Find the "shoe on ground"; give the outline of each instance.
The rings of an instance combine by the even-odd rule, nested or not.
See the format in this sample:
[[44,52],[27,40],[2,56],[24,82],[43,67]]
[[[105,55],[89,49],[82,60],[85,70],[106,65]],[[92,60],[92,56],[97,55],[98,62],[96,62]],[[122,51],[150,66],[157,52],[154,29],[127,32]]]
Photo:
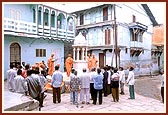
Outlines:
[[91,103],[87,102],[86,105],[87,103],[87,105]]
[[135,99],[133,98],[127,98],[130,99]]
[[84,100],[82,103],[83,104],[85,104]]
[[42,104],[40,107],[44,107]]

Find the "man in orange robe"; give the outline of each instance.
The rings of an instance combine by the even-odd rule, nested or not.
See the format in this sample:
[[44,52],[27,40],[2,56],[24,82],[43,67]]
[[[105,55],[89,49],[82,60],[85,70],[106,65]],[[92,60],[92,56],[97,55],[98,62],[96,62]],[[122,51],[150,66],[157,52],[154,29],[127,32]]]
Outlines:
[[71,54],[68,54],[68,58],[67,56],[65,63],[67,76],[69,77],[70,75],[70,71],[71,73],[73,63],[73,59]]
[[53,74],[54,70],[54,60],[55,62],[54,54],[51,54],[50,58],[49,58],[47,63],[48,65],[48,75],[52,76],[51,75]]
[[89,71],[91,71],[92,65],[92,59],[90,54],[89,52],[87,60],[88,62],[88,67]]
[[92,54],[92,57],[91,62],[92,68],[97,68],[97,63],[98,61],[94,54]]

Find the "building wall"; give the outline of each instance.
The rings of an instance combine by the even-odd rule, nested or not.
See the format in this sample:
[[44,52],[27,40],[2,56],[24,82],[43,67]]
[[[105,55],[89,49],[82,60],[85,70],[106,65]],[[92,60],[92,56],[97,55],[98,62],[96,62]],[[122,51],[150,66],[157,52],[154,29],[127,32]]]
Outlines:
[[[124,47],[128,48],[128,53],[125,53],[125,48],[122,48],[120,54],[120,65],[124,67],[125,69],[131,65],[131,66],[135,67],[135,73],[138,74],[143,74],[148,73],[150,72],[151,64],[153,64],[153,68],[154,70],[158,68],[154,66],[157,64],[153,62],[151,58],[151,46],[152,30],[153,28],[149,18],[143,9],[141,5],[142,4],[118,4],[120,5],[116,6],[116,19],[119,24],[117,29],[118,33],[118,44],[121,46],[126,46]],[[139,22],[147,26],[148,26],[148,30],[145,32],[144,33],[142,38],[143,40],[143,42],[133,42],[135,43],[131,44],[131,38],[130,34],[129,29],[126,25],[132,22],[133,22],[133,14],[136,18],[136,22]],[[138,56],[135,56],[131,57],[130,54],[130,48],[133,44],[133,47],[141,47],[145,50]]]
[[[40,4],[17,4],[4,3],[3,6],[3,14],[4,18],[3,23],[4,30],[3,37],[3,63],[4,67],[3,69],[4,75],[4,79],[6,79],[6,72],[9,68],[10,62],[10,45],[13,43],[17,43],[20,45],[21,49],[21,62],[25,62],[30,64],[31,65],[41,61],[44,60],[46,64],[49,57],[50,57],[51,53],[55,53],[55,58],[59,58],[58,59],[55,63],[55,64],[59,63],[60,65],[60,70],[64,72],[64,59],[67,55],[68,52],[72,52],[72,48],[65,47],[65,53],[64,50],[64,43],[67,42],[71,43],[72,42],[75,35],[75,17],[72,15],[62,11]],[[46,57],[36,57],[36,49],[46,49]],[[44,15],[43,8],[48,10],[49,11],[48,16],[48,21],[49,25],[43,25],[44,24]],[[54,20],[55,24],[55,27],[51,27],[53,26],[50,21],[51,21],[51,13],[55,14]],[[38,24],[38,20],[39,16],[38,12],[40,6],[41,10],[41,25]],[[64,21],[63,25],[62,23],[58,26],[63,26],[64,23],[64,28],[62,28],[58,27],[57,21]],[[64,18],[58,18],[61,14]],[[34,8],[35,12],[32,12]],[[35,16],[35,19],[33,19],[33,16]]]
[[32,10],[33,3],[32,5],[28,4],[30,5],[26,4],[5,4],[4,7],[5,11],[4,9],[4,16],[5,18],[9,18],[16,19],[29,22],[33,22],[33,14],[32,16],[33,8]]
[[[61,65],[60,68],[61,71],[64,71],[64,43],[60,41],[54,40],[45,39],[39,38],[41,39],[33,38],[22,37],[18,37],[6,35],[4,37],[4,46],[3,50],[4,54],[3,56],[4,60],[3,62],[4,68],[4,76],[6,79],[6,72],[9,68],[10,62],[10,45],[13,43],[18,43],[21,47],[21,62],[25,62],[30,64],[31,65],[35,64],[37,62],[41,62],[43,59],[47,65],[47,61],[51,54],[52,53],[56,54],[54,55],[56,56],[54,57],[59,59],[54,63],[57,64],[59,63]],[[36,57],[36,49],[46,49],[46,57]]]
[[[116,7],[116,14],[117,34],[117,38],[118,40],[117,45],[120,46],[120,60],[117,60],[121,63],[119,64],[125,68],[123,69],[127,69],[127,67],[131,66],[135,67],[135,71],[137,74],[148,73],[151,71],[151,66],[153,70],[153,71],[157,69],[158,69],[154,59],[153,61],[151,58],[152,29],[153,30],[152,24],[150,20],[145,11],[142,7],[141,4],[133,4],[129,3],[131,4],[117,4]],[[111,31],[111,49],[115,48],[113,47],[112,46],[115,45],[113,28],[112,25],[98,26],[97,26],[91,25],[97,23],[103,22],[103,7],[108,6],[108,21],[113,20],[114,20],[114,13],[113,6],[109,5],[104,5],[106,6],[102,6],[94,8],[89,9],[84,11],[84,25],[79,25],[80,19],[79,17],[77,18],[79,27],[82,28],[82,26],[86,26],[87,28],[86,24],[93,27],[88,27],[87,30],[86,38],[89,46],[100,46],[105,45],[105,29],[110,29]],[[135,42],[131,41],[131,34],[129,28],[129,24],[133,22],[133,14],[136,18],[136,21],[134,22],[138,22],[147,26],[147,31],[145,31],[142,37],[142,42],[139,42],[135,41]],[[108,50],[106,51],[105,52],[105,60],[104,65],[109,65],[113,64],[114,68],[115,66],[115,54]],[[132,47],[143,48],[144,51],[138,56],[130,56],[130,48]],[[103,53],[103,52],[101,48],[92,50],[92,54],[93,52],[99,60],[99,53]],[[93,23],[89,22],[89,19],[93,19],[91,18],[98,20]],[[112,60],[112,56],[113,58],[113,62],[111,62]],[[126,51],[126,47],[127,49],[127,54]]]

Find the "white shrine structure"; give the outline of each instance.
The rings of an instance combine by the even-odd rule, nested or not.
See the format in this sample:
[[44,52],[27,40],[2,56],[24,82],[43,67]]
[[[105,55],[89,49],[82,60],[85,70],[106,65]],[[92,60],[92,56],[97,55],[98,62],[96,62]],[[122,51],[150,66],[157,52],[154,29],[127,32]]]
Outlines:
[[78,71],[78,73],[82,72],[83,68],[84,68],[88,69],[87,64],[87,42],[85,38],[82,34],[81,32],[75,37],[74,41],[74,45],[72,45],[73,49],[73,62],[74,60],[73,64],[73,68]]

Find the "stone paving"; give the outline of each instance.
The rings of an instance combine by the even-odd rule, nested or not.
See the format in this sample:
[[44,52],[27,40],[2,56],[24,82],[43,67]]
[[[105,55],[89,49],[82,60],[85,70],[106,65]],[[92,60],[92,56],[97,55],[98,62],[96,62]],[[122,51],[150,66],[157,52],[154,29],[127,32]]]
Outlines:
[[47,97],[44,100],[44,107],[41,108],[41,111],[49,113],[75,113],[86,113],[84,112],[91,113],[98,113],[96,112],[103,113],[143,113],[154,113],[152,112],[159,113],[166,113],[166,104],[164,104],[160,101],[152,98],[142,96],[135,93],[135,99],[133,100],[128,99],[129,97],[128,86],[126,86],[125,89],[125,95],[120,95],[120,97],[119,102],[113,102],[112,100],[112,96],[110,95],[107,96],[109,97],[103,97],[103,101],[102,105],[96,104],[98,105],[93,105],[91,99],[89,105],[83,104],[82,105],[80,101],[78,108],[77,106],[70,103],[70,95],[69,93],[65,93],[61,94],[61,103],[57,103],[55,105],[52,101],[52,93],[47,93]]
[[[83,104],[82,105],[80,101],[78,108],[77,106],[70,103],[70,94],[66,92],[61,94],[61,103],[57,103],[55,105],[52,101],[52,94],[50,90],[50,92],[46,92],[44,93],[48,95],[47,96],[44,100],[44,107],[41,108],[41,111],[37,111],[35,112],[42,113],[87,113],[85,112],[90,113],[166,113],[166,103],[163,104],[160,100],[157,100],[149,97],[145,97],[136,93],[135,94],[135,99],[133,100],[127,99],[129,98],[129,94],[128,87],[126,84],[125,89],[125,95],[120,95],[119,100],[119,102],[113,102],[112,100],[112,96],[110,95],[106,96],[108,97],[103,97],[103,101],[102,105],[96,104],[98,105],[93,105],[91,99],[89,105]],[[9,101],[10,100],[4,97],[4,102],[7,101]],[[18,103],[17,100],[13,100],[13,103]],[[4,89],[7,90],[6,85],[3,86],[5,86]],[[30,112],[31,114],[31,110],[26,112]],[[15,110],[14,112],[16,112]],[[5,107],[5,104],[4,105]]]

